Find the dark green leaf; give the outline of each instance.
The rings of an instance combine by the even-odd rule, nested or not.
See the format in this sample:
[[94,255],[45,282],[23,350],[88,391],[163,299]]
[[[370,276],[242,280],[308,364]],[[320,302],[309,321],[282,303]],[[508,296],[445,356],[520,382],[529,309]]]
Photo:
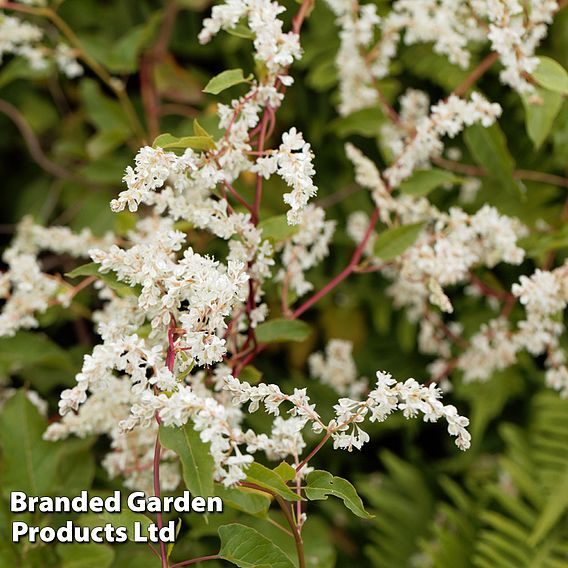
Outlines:
[[416,223],[388,229],[379,234],[374,245],[374,254],[383,260],[388,261],[394,260],[408,249],[417,239],[424,226],[424,223]]
[[246,481],[267,489],[281,496],[288,500],[297,501],[301,499],[290,489],[283,480],[281,476],[277,473],[256,462],[253,462],[248,469]]
[[93,262],[78,267],[66,274],[67,277],[72,278],[76,278],[82,276],[95,276],[106,284],[110,288],[116,292],[119,296],[124,297],[138,295],[140,292],[140,286],[134,286],[132,287],[125,283],[118,280],[114,272],[110,272],[104,273],[100,272],[100,265]]
[[259,342],[264,343],[283,342],[292,341],[301,342],[308,338],[311,332],[310,326],[304,322],[299,320],[289,320],[282,318],[278,318],[259,324],[256,329],[256,337]]
[[90,122],[99,130],[125,130],[130,133],[130,124],[119,103],[103,93],[98,83],[92,79],[83,79],[80,84],[80,91],[81,97],[85,111]]
[[524,94],[522,98],[525,109],[526,123],[527,132],[537,150],[538,150],[551,131],[563,103],[562,95],[559,93],[536,87],[536,101],[535,94]]
[[110,546],[96,543],[66,543],[57,545],[57,552],[61,560],[61,568],[109,568],[113,562],[115,554],[113,550]]
[[247,39],[254,39],[256,34],[245,25],[240,23],[233,27],[225,30],[229,34],[240,38]]
[[266,516],[272,499],[266,493],[246,487],[235,487],[227,488],[220,484],[216,483],[214,493],[222,499],[224,504],[234,509],[253,515]]
[[563,516],[568,509],[568,468],[566,468],[560,478],[554,486],[552,492],[548,497],[546,504],[537,520],[532,533],[529,539],[529,544],[534,547],[541,542],[550,532]]
[[129,30],[120,38],[120,40],[113,44],[104,62],[108,69],[113,73],[135,73],[138,68],[140,55],[146,46],[152,42],[163,16],[162,12],[159,11],[146,18],[144,23]]
[[262,237],[276,242],[280,242],[289,238],[298,232],[298,226],[288,224],[286,215],[278,215],[269,218],[259,223],[258,227],[262,230]]
[[367,519],[373,518],[373,516],[366,512],[361,499],[352,484],[342,478],[333,475],[326,471],[316,470],[307,475],[305,491],[306,497],[310,500],[325,500],[330,494],[343,500],[346,507],[359,517]]
[[150,518],[140,513],[136,513],[130,510],[124,504],[120,513],[101,512],[98,516],[103,519],[106,523],[110,523],[113,527],[117,527],[121,526],[126,527],[129,541],[134,541],[134,527],[135,523],[139,523],[138,535],[139,534],[146,536],[148,533],[148,528],[153,522]]
[[203,90],[203,92],[216,95],[225,90],[235,85],[243,83],[249,83],[253,77],[252,74],[245,78],[242,69],[232,69],[230,70],[226,70],[211,79],[207,84]]
[[481,125],[476,124],[466,129],[464,137],[467,146],[470,152],[477,163],[485,169],[488,175],[498,180],[507,191],[514,193],[518,193],[518,187],[513,178],[513,172],[515,167],[515,163],[508,149],[506,139],[497,122],[487,129]]
[[219,534],[221,541],[221,547],[219,555],[224,559],[242,568],[295,568],[289,557],[277,546],[267,538],[254,529],[240,524],[231,524],[219,527]]
[[399,188],[402,193],[417,196],[425,196],[438,187],[448,184],[455,184],[460,182],[462,178],[457,177],[455,174],[441,169],[434,168],[427,170],[418,170],[409,178],[402,183]]
[[61,348],[44,334],[24,331],[19,331],[15,336],[2,338],[0,342],[0,368],[6,372],[16,374],[27,368],[41,366],[54,369],[59,371],[63,370],[72,371],[76,370],[68,352]]
[[194,428],[193,423],[189,422],[180,428],[160,426],[160,441],[166,447],[176,452],[182,461],[184,482],[193,496],[207,497],[214,494],[213,485],[214,462],[210,450],[209,444],[202,441],[198,433]]
[[0,415],[0,447],[3,455],[2,466],[2,491],[6,496],[11,491],[23,491],[31,495],[48,495],[52,490],[56,481],[59,458],[58,446],[42,439],[47,423],[27,397],[24,390],[19,390],[14,396],[7,401]]
[[101,130],[90,139],[86,147],[88,155],[93,159],[98,159],[114,150],[129,138],[129,131],[123,128],[118,128],[120,129]]
[[247,382],[250,384],[256,384],[261,380],[262,376],[262,372],[255,367],[251,365],[246,365],[241,371],[239,375],[239,379]]
[[374,137],[379,135],[381,125],[384,121],[384,116],[379,108],[373,107],[360,110],[335,120],[330,124],[330,128],[338,137],[343,138],[355,134],[367,137]]

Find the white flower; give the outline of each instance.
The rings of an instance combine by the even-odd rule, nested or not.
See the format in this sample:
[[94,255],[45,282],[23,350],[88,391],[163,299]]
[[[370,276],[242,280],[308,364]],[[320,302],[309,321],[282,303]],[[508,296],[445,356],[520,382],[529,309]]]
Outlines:
[[311,355],[308,360],[311,375],[320,379],[323,384],[327,384],[333,388],[340,394],[345,394],[351,396],[360,396],[364,391],[366,387],[366,381],[363,379],[357,379],[357,371],[352,355],[353,343],[345,340],[333,339],[327,345],[325,351],[325,356],[321,353],[315,353]]

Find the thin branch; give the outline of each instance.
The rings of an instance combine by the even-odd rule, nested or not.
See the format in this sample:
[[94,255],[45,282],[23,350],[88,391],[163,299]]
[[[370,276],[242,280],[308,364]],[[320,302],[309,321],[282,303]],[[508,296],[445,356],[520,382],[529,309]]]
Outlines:
[[91,187],[96,187],[91,183],[78,177],[63,167],[50,160],[46,155],[41,147],[38,139],[32,129],[18,109],[10,103],[4,100],[0,99],[0,112],[7,116],[14,124],[18,129],[34,162],[46,172],[55,177],[75,181]]
[[[541,172],[520,169],[514,171],[512,175],[515,179],[533,181],[539,182],[562,187],[568,188],[568,179],[557,175]],[[483,177],[489,174],[484,168],[472,165],[464,164],[441,157],[436,157],[431,160],[434,164],[457,173],[475,177]]]
[[331,432],[327,432],[323,439],[319,442],[317,446],[304,458],[296,468],[296,472],[299,472],[309,461],[311,459],[316,455],[329,439],[331,435]]
[[211,560],[219,560],[223,558],[218,554],[216,555],[204,556],[185,561],[177,563],[171,566],[171,568],[178,568],[180,567],[198,563],[201,562]]
[[[154,450],[153,469],[153,481],[154,495],[159,498],[161,493],[160,488],[160,474],[159,472],[160,464],[161,446],[158,431],[156,438]],[[168,558],[165,544],[160,538],[160,553],[162,568],[168,568]],[[163,526],[163,517],[160,510],[157,514],[157,520],[158,528],[161,530]],[[158,415],[156,413],[156,419],[159,425]]]
[[46,7],[27,6],[12,2],[0,2],[0,8],[29,14],[46,18],[53,23],[69,42],[77,51],[80,58],[116,96],[124,111],[130,123],[134,133],[143,141],[146,137],[141,123],[121,81],[111,76],[103,66],[84,49],[79,39],[75,33],[70,27],[53,9]]
[[481,61],[480,63],[472,72],[453,92],[454,95],[461,96],[465,94],[493,65],[499,58],[498,53],[492,52]]
[[303,0],[303,1],[299,10],[295,17],[293,18],[292,25],[292,31],[297,34],[299,34],[302,25],[308,13],[308,12],[312,5],[312,0]]
[[[264,177],[259,173],[257,173],[256,180],[256,185],[255,198],[251,221],[256,225],[258,223],[260,207],[262,197],[263,183]],[[264,112],[261,121],[259,138],[257,150],[259,152],[264,152],[265,137],[266,137],[269,116],[268,106]]]
[[364,236],[355,250],[351,259],[346,268],[319,291],[316,293],[293,312],[291,319],[295,319],[301,315],[314,304],[331,291],[344,280],[353,272],[361,259],[364,249],[379,219],[379,209],[375,208],[373,212]]
[[269,523],[276,527],[291,537],[293,537],[294,536],[292,532],[277,522],[272,519],[268,516],[267,515],[266,519]]
[[231,194],[236,200],[253,214],[254,214],[254,210],[242,196],[238,192],[226,179],[223,179],[224,186],[228,189]]

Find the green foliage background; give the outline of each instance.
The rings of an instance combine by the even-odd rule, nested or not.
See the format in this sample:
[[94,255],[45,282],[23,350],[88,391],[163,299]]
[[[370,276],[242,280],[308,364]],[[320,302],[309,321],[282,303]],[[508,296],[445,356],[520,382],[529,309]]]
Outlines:
[[[472,421],[473,449],[459,455],[442,427],[394,417],[370,430],[372,440],[363,453],[319,452],[316,466],[353,481],[374,519],[359,519],[334,498],[310,504],[304,535],[309,566],[438,567],[560,567],[568,565],[568,403],[543,387],[542,363],[526,356],[515,367],[496,374],[487,384],[462,385],[459,373],[452,373],[453,403]],[[17,128],[6,116],[0,115],[2,237],[8,242],[14,225],[26,214],[43,224],[66,224],[77,230],[87,226],[99,235],[110,229],[125,233],[132,221],[129,213],[111,214],[108,203],[121,188],[121,177],[140,144],[116,99],[90,73],[72,82],[52,72],[33,72],[18,58],[0,66],[0,97],[20,110],[50,159],[74,174],[72,179],[53,178],[34,163]],[[476,87],[505,108],[498,127],[485,131],[471,129],[455,143],[464,151],[464,162],[484,166],[489,172],[472,210],[486,202],[532,226],[541,218],[553,226],[553,233],[532,235],[527,243],[529,258],[521,268],[497,267],[492,273],[506,289],[522,274],[541,264],[552,249],[561,262],[568,252],[568,228],[559,221],[567,190],[545,183],[513,180],[513,168],[568,174],[568,104],[560,96],[546,103],[543,116],[532,119],[518,95],[499,85],[495,66]],[[91,439],[50,443],[40,440],[46,423],[21,392],[6,403],[0,414],[1,487],[0,518],[0,566],[153,568],[159,564],[143,545],[12,545],[7,535],[13,518],[8,511],[8,491],[16,489],[35,494],[76,494],[83,489],[102,495],[122,486],[108,478],[99,464],[108,442]],[[334,59],[339,40],[331,12],[318,0],[301,36],[305,56],[293,70],[296,80],[278,114],[279,131],[296,125],[315,150],[319,201],[340,224],[332,255],[310,275],[317,288],[344,267],[353,248],[343,228],[349,212],[369,208],[369,197],[353,185],[352,169],[344,156],[343,143],[351,140],[383,166],[388,157],[377,135],[385,119],[379,109],[366,109],[344,118],[338,117]],[[376,274],[354,276],[309,311],[305,318],[315,330],[306,342],[272,346],[256,364],[267,380],[281,384],[283,390],[306,385],[319,408],[331,407],[337,398],[331,390],[307,378],[306,357],[332,337],[352,340],[360,372],[371,378],[378,367],[398,377],[425,380],[428,359],[416,351],[416,327],[392,307],[384,292],[387,282]],[[237,86],[217,97],[201,92],[208,79],[225,69],[242,68],[246,74],[255,70],[247,39],[225,34],[204,48],[195,41],[204,15],[210,8],[206,0],[179,0],[170,49],[156,64],[158,86],[172,113],[162,118],[159,131],[181,136],[191,134],[194,116],[210,133],[216,133],[215,102],[229,100],[243,88]],[[55,416],[60,389],[70,386],[94,337],[89,319],[93,293],[85,289],[69,309],[52,308],[42,318],[42,332],[20,332],[13,338],[0,340],[0,374],[17,387],[35,389],[50,402],[49,416]],[[89,53],[112,74],[124,78],[139,115],[143,117],[139,83],[141,61],[152,54],[164,13],[164,3],[145,0],[70,0],[60,3],[59,14],[72,27]],[[391,76],[380,84],[391,102],[408,87],[424,89],[434,101],[444,97],[468,75],[432,52],[430,46],[402,47]],[[261,518],[266,505],[259,502],[256,517],[233,508],[207,519],[186,515],[172,557],[177,561],[218,550],[217,527],[234,521],[252,527],[293,555],[293,541]],[[568,68],[568,9],[559,14],[541,51]],[[456,294],[452,299],[467,336],[492,315],[474,299]],[[279,181],[267,186],[265,214],[283,213]],[[457,191],[435,190],[429,196],[442,209],[457,203]],[[45,516],[26,515],[29,522],[58,526],[66,520],[63,515]],[[265,417],[253,414],[251,424],[262,427]],[[75,265],[60,257],[57,264],[70,271]],[[287,22],[297,8],[288,0]],[[196,248],[214,250],[214,243],[202,242]],[[253,190],[245,182],[240,189],[249,197]],[[381,12],[389,3],[377,0]],[[472,67],[486,54],[475,55]],[[86,515],[80,522],[97,523]]]

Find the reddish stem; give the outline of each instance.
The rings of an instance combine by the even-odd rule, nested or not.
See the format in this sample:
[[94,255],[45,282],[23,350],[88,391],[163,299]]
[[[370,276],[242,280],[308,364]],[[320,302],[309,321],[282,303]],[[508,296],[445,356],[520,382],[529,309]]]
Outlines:
[[[263,177],[259,172],[256,177],[256,185],[255,200],[252,215],[252,221],[255,225],[258,223],[261,200],[262,200],[263,181]],[[264,112],[261,121],[257,151],[263,153],[267,129],[268,121],[270,115],[267,107]]]
[[150,137],[152,141],[158,136],[160,129],[159,119],[160,113],[160,105],[159,96],[153,78],[155,59],[154,53],[150,53],[142,56],[140,67],[140,88],[144,110]]
[[296,468],[296,472],[299,472],[309,461],[311,459],[316,455],[329,439],[332,433],[328,432],[326,434],[318,444],[300,463]]
[[[154,449],[153,472],[153,477],[154,495],[159,498],[161,493],[160,488],[160,476],[159,469],[160,463],[161,447],[159,439],[159,431],[156,436],[155,448]],[[168,558],[165,543],[160,539],[160,557],[161,555],[162,568],[168,568]],[[157,514],[157,520],[158,528],[162,530],[163,524],[163,516],[160,510]],[[156,413],[155,417],[159,426],[160,422],[158,414]]]
[[484,58],[472,72],[452,93],[458,96],[461,96],[467,92],[492,66],[497,61],[499,57],[498,53],[492,52]]
[[299,34],[302,25],[307,15],[307,13],[312,4],[312,0],[303,0],[303,1],[299,10],[295,17],[293,18],[292,25],[292,31],[297,34]]
[[332,290],[350,275],[358,264],[362,256],[365,247],[379,219],[379,209],[375,208],[373,212],[364,236],[355,250],[351,259],[346,268],[319,291],[316,293],[293,312],[291,319],[295,319],[301,315],[313,305]]
[[472,284],[474,284],[483,295],[489,297],[493,297],[502,301],[508,301],[512,300],[515,301],[515,296],[507,291],[503,291],[495,290],[488,285],[484,282],[472,272],[470,272],[470,277]]
[[185,561],[172,565],[171,568],[176,568],[189,565],[198,563],[199,562],[210,560],[215,560],[222,559],[221,555],[216,555],[204,556]]
[[225,186],[236,200],[254,215],[254,210],[229,182],[224,178],[223,182]]

